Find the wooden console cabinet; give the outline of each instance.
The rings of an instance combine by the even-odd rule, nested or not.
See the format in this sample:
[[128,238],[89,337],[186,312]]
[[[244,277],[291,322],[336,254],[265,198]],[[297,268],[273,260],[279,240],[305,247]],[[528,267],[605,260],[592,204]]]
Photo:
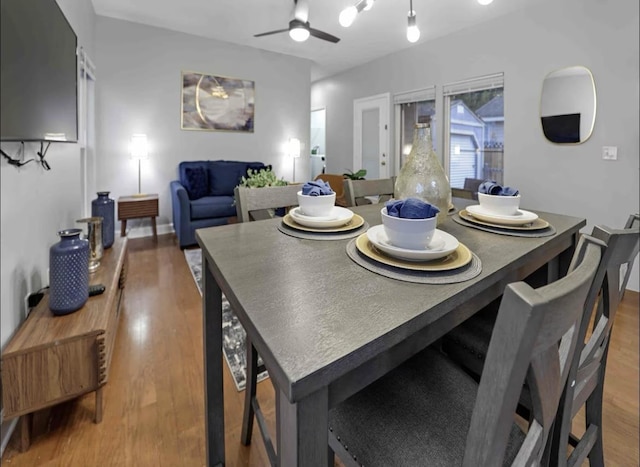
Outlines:
[[110,249],[105,250],[98,270],[90,275],[90,284],[105,284],[105,293],[91,297],[80,310],[65,316],[55,316],[49,309],[48,293],[33,310],[3,351],[1,361],[3,407],[5,412],[5,419],[28,415],[23,421],[22,431],[23,449],[27,449],[29,442],[29,415],[36,411],[91,392],[96,391],[95,422],[99,423],[102,418],[102,390],[107,381],[127,272],[127,238],[117,238]]

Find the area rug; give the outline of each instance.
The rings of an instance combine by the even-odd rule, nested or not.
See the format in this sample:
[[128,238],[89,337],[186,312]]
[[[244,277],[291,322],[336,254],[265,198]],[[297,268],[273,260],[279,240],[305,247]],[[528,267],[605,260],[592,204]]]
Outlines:
[[[246,334],[244,329],[232,309],[226,297],[222,293],[222,303],[223,353],[228,366],[233,377],[238,391],[244,390],[246,385]],[[202,296],[202,274],[201,253],[201,249],[186,249],[184,252],[186,260],[201,296]],[[268,377],[268,373],[264,368],[263,364],[260,358],[258,360],[258,381],[261,381]]]

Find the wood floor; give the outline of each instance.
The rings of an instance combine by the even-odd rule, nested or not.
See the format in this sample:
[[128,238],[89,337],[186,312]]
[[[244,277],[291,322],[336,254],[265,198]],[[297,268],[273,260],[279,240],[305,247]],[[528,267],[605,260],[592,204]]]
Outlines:
[[[205,466],[202,328],[201,299],[181,251],[171,235],[159,236],[157,245],[151,238],[129,240],[129,271],[124,302],[109,379],[104,392],[104,417],[101,424],[93,424],[94,396],[90,395],[38,413],[34,418],[32,447],[24,453],[19,452],[16,430],[2,458],[2,464],[9,466]],[[627,293],[618,313],[612,337],[605,391],[604,424],[605,457],[608,466],[639,466],[639,293]],[[242,447],[239,441],[244,392],[237,392],[230,374],[224,365],[227,466],[264,466],[269,464],[256,426],[252,447]],[[258,384],[259,399],[275,434],[273,390],[268,380]]]

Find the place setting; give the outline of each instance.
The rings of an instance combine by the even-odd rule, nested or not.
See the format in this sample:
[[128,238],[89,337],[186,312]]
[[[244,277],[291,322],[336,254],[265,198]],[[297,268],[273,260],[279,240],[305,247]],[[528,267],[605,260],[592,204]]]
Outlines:
[[355,262],[366,269],[387,277],[414,283],[437,284],[453,283],[465,281],[477,276],[481,271],[481,261],[468,247],[457,240],[453,235],[436,228],[438,208],[415,197],[401,200],[389,200],[381,210],[382,224],[370,227],[348,243],[346,248],[348,256]]
[[521,194],[514,188],[501,186],[494,181],[485,181],[478,187],[478,200],[479,204],[467,206],[465,209],[461,209],[452,219],[457,223],[469,227],[502,235],[526,237],[541,237],[553,235],[556,231],[554,227],[535,213],[520,209]]
[[306,182],[297,194],[299,205],[291,209],[283,218],[278,228],[282,233],[299,238],[315,240],[341,240],[355,237],[368,229],[369,225],[362,217],[349,209],[335,205],[336,195],[328,183],[322,180]]

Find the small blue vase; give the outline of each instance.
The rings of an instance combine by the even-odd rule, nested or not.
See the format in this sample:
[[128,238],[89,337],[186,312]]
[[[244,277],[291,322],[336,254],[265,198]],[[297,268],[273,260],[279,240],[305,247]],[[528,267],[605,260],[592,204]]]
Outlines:
[[97,193],[98,197],[92,201],[92,217],[103,217],[102,228],[102,243],[104,249],[110,248],[114,242],[115,220],[114,222],[115,208],[115,201],[107,196],[111,193],[107,191],[102,191]]
[[90,242],[79,237],[83,229],[70,229],[59,231],[60,241],[51,247],[49,256],[50,280],[49,307],[54,315],[65,315],[77,311],[88,301]]

